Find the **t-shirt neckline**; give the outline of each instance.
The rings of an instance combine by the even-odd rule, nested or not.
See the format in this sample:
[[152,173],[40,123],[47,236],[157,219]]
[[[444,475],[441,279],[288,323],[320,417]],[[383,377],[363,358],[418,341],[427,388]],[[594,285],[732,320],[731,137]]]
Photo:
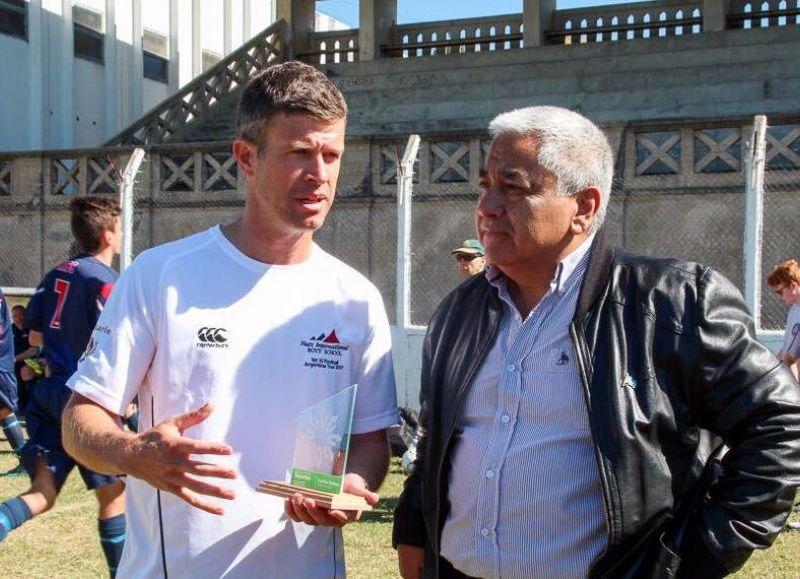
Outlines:
[[271,270],[298,270],[307,268],[317,261],[322,251],[316,243],[312,242],[312,248],[310,256],[305,261],[294,264],[272,264],[259,261],[246,255],[240,250],[225,236],[221,230],[222,225],[218,224],[210,228],[209,232],[216,243],[230,256],[238,263],[243,266],[254,271],[261,273]]

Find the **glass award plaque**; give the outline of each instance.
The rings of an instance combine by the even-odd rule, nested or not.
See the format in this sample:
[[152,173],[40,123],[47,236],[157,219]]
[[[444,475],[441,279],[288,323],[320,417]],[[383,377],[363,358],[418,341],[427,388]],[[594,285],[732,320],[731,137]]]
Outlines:
[[290,478],[290,482],[274,481],[262,481],[256,490],[288,499],[298,493],[315,501],[317,505],[330,509],[347,510],[372,510],[370,506],[363,497],[342,492],[350,439],[357,389],[357,385],[353,385],[301,412],[298,421]]

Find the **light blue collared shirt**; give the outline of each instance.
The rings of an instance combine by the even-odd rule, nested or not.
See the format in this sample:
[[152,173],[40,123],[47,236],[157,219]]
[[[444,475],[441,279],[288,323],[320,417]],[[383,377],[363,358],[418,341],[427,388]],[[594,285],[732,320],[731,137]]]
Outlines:
[[498,269],[488,266],[486,276],[498,290],[504,308],[498,335],[466,397],[464,415],[456,435],[449,486],[450,512],[443,528],[441,554],[460,571],[470,576],[488,578],[518,578],[545,577],[549,579],[584,577],[607,543],[605,508],[584,395],[569,331],[594,235],[559,263],[547,292],[523,321],[508,291],[507,279]]

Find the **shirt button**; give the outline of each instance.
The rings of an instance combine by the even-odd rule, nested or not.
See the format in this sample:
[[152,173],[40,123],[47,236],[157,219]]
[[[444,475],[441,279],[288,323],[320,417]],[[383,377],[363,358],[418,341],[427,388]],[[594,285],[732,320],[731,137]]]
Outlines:
[[501,416],[501,422],[505,424],[506,424],[510,421],[510,417],[507,415],[505,414]]
[[487,470],[486,473],[486,478],[491,479],[494,477],[494,473],[493,470]]
[[507,370],[510,372],[514,372],[516,368],[514,364],[510,364],[507,366]]
[[487,528],[483,528],[482,530],[481,528],[480,534],[484,537],[488,536],[489,535],[489,531]]

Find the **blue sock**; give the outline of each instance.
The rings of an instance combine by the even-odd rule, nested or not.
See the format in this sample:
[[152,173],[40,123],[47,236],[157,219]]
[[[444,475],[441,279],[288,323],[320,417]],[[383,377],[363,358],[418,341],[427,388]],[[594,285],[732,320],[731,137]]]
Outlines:
[[126,533],[125,515],[122,514],[105,520],[98,519],[101,546],[105,556],[109,570],[110,576],[113,579],[116,575],[117,570],[121,557],[125,541]]
[[31,511],[25,502],[19,497],[15,497],[0,505],[0,543],[4,540],[10,531],[15,529],[31,518]]
[[24,445],[24,439],[22,429],[15,414],[11,414],[1,421],[0,424],[10,445],[15,452]]

